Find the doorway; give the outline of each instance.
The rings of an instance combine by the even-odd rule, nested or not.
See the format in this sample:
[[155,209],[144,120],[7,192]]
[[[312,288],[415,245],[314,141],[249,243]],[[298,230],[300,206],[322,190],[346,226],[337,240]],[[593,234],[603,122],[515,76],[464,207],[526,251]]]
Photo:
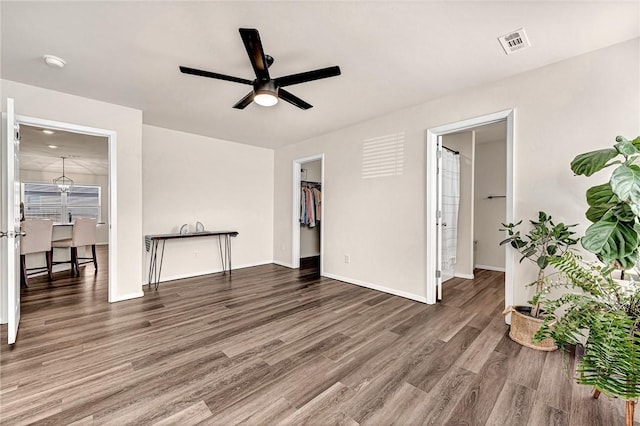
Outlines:
[[312,275],[322,275],[323,271],[322,255],[323,251],[323,235],[324,211],[322,201],[324,197],[324,153],[314,156],[298,159],[293,162],[293,180],[292,241],[292,266],[300,269],[301,273]]
[[[54,221],[52,241],[57,241],[72,238],[73,221],[78,218],[91,218],[96,220],[96,243],[103,258],[108,258],[109,238],[109,178],[108,139],[104,137],[38,127],[23,124],[20,128],[21,139],[19,156],[21,196],[23,220],[48,219]],[[70,264],[57,264],[69,260],[69,250],[54,250],[54,280],[58,272],[71,270]],[[26,268],[40,268],[44,266],[42,256],[34,255],[26,255]],[[85,258],[93,256],[84,246],[78,256]],[[63,178],[70,187],[62,191],[56,181],[60,182]],[[101,267],[108,268],[105,262]]]
[[[514,110],[508,110],[427,130],[427,202],[426,235],[427,259],[426,287],[427,303],[435,303],[442,298],[443,265],[449,267],[449,275],[465,279],[473,278],[474,270],[477,261],[476,252],[477,231],[474,231],[474,222],[482,220],[482,226],[478,223],[477,229],[482,230],[495,226],[484,219],[475,217],[474,211],[480,207],[478,197],[491,201],[498,201],[502,203],[503,213],[499,219],[507,222],[512,221],[513,213],[513,130]],[[503,131],[504,157],[504,191],[500,191],[484,194],[487,190],[486,185],[482,187],[482,192],[474,183],[476,162],[477,138],[479,134],[489,133],[489,129],[498,132]],[[505,271],[505,306],[513,303],[513,268],[512,261],[503,248],[498,248],[505,262],[493,269]],[[444,172],[443,168],[449,163],[447,173],[458,173],[458,187],[448,194],[447,201],[443,200],[442,195],[448,184],[443,188]],[[451,210],[442,204],[459,197],[459,203]],[[492,244],[484,236],[483,245]],[[442,161],[446,155],[447,162]],[[445,228],[453,228],[453,232]]]
[[481,269],[504,272],[506,247],[499,244],[503,239],[503,233],[499,230],[506,219],[506,123],[505,120],[442,136],[442,169],[441,173],[442,213],[441,279],[443,283],[452,278],[474,279],[476,269]]
[[[16,157],[16,165],[12,169],[7,168],[3,174],[3,202],[7,202],[10,193],[15,194],[11,199],[19,200],[20,196],[19,157],[19,151],[13,149],[19,146],[18,140],[19,127],[29,126],[39,129],[75,133],[101,137],[107,139],[108,163],[108,226],[107,233],[111,251],[108,263],[108,302],[114,302],[115,294],[117,266],[116,262],[117,238],[117,207],[115,201],[117,169],[116,160],[116,132],[114,131],[14,114],[13,99],[7,99],[7,113],[3,113],[3,119],[8,131],[3,133],[3,164],[8,162],[10,158]],[[8,340],[10,344],[15,342],[20,318],[20,312],[19,267],[12,262],[16,257],[15,253],[19,253],[19,239],[12,236],[11,240],[17,243],[3,244],[3,260],[8,258],[7,263],[11,263],[12,268],[3,268],[2,281],[2,322],[9,324]],[[3,224],[8,228],[14,228],[13,217],[19,217],[17,213],[15,215],[3,214]],[[12,134],[11,129],[15,129],[15,138]],[[20,226],[16,224],[15,229],[19,230]],[[9,255],[8,251],[14,254]]]

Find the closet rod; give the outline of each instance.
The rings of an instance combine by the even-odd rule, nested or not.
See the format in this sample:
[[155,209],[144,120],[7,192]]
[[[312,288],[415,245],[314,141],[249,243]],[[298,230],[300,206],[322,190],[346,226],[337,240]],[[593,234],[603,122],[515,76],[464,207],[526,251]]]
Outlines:
[[446,149],[447,150],[456,155],[459,155],[460,154],[459,151],[456,151],[443,145],[442,144],[442,148]]
[[312,181],[300,180],[301,184],[306,184],[321,185],[321,182],[316,182]]

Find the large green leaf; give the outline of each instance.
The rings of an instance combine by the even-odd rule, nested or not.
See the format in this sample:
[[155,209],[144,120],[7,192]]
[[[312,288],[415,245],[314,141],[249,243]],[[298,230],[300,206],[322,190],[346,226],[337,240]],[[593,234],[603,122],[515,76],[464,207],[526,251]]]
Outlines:
[[604,206],[591,207],[587,210],[586,215],[587,219],[593,223],[597,222],[602,219],[603,216],[609,212],[612,207],[608,205],[602,205]]
[[610,180],[611,186],[614,193],[623,201],[630,201],[636,203],[640,203],[640,166],[624,164],[615,169]]
[[639,239],[638,234],[634,228],[633,223],[625,222],[621,222],[611,215],[607,215],[605,219],[599,221],[593,224],[585,231],[585,235],[582,239],[582,244],[585,249],[602,257],[603,261],[608,264],[615,261],[621,262],[637,251]]
[[618,202],[618,198],[613,191],[610,183],[606,181],[606,183],[589,188],[586,193],[587,202],[589,206],[595,207],[604,205],[608,205],[613,206]]
[[[636,147],[636,148],[640,150],[640,135],[630,142]],[[618,138],[622,138],[620,135]]]
[[589,176],[603,169],[611,159],[615,158],[618,154],[617,150],[613,148],[609,148],[605,149],[599,150],[581,154],[575,157],[571,164],[571,169],[575,174]]
[[625,203],[620,203],[614,207],[611,211],[614,216],[621,222],[634,222],[635,214],[632,210],[629,204]]
[[626,157],[632,156],[633,155],[638,154],[639,151],[633,143],[623,138],[624,139],[618,142],[618,143],[614,145],[615,148],[618,152]]

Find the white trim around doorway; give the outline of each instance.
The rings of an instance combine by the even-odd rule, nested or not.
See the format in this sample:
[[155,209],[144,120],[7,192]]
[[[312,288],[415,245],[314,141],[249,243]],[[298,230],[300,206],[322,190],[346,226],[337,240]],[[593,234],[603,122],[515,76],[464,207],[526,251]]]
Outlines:
[[[512,222],[514,215],[514,127],[515,109],[509,109],[428,129],[426,137],[426,211],[425,226],[426,252],[425,273],[426,303],[431,304],[436,304],[436,278],[435,274],[436,268],[436,202],[437,144],[438,136],[454,133],[497,122],[506,121],[506,154],[507,158],[506,223]],[[505,306],[512,305],[514,297],[513,290],[513,280],[514,270],[513,257],[509,251],[505,250]]]
[[313,161],[321,160],[321,186],[322,190],[321,217],[324,223],[320,228],[320,275],[324,277],[324,234],[325,228],[324,224],[325,216],[324,208],[326,196],[324,181],[325,172],[324,153],[294,160],[292,170],[292,180],[293,184],[292,191],[292,247],[291,268],[300,268],[300,194],[302,164]]
[[117,199],[115,195],[117,192],[117,172],[116,153],[117,135],[115,131],[85,126],[81,125],[25,116],[21,115],[16,115],[16,122],[22,125],[25,125],[49,129],[89,135],[93,136],[106,137],[108,141],[109,184],[108,203],[108,218],[109,228],[108,232],[109,250],[109,262],[108,273],[109,277],[108,290],[108,301],[112,303],[123,299],[116,299],[117,277]]

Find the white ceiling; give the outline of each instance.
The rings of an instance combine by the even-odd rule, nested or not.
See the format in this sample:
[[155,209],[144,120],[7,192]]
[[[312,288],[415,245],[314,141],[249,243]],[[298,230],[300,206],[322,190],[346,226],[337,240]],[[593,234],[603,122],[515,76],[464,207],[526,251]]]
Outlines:
[[[20,129],[21,138],[20,143],[20,169],[25,170],[31,170],[56,173],[62,174],[62,161],[60,157],[65,156],[65,174],[108,175],[108,142],[107,138],[60,131],[56,130],[54,134],[48,135],[42,132],[41,128],[22,125]],[[49,144],[58,147],[50,149]]]
[[[187,2],[1,2],[2,78],[141,109],[145,123],[254,145],[273,148],[293,143],[470,87],[490,82],[640,36],[639,2],[481,2]],[[179,64],[253,80],[252,69],[238,32],[239,27],[258,28],[266,53],[276,58],[269,72],[275,77],[339,64],[342,76],[287,87],[291,92],[315,106],[304,112],[283,101],[271,109],[252,104],[242,111],[231,107],[247,93],[247,85],[180,74]],[[506,57],[495,37],[524,26],[533,47]],[[59,55],[68,61],[63,71],[44,66],[42,54]]]

